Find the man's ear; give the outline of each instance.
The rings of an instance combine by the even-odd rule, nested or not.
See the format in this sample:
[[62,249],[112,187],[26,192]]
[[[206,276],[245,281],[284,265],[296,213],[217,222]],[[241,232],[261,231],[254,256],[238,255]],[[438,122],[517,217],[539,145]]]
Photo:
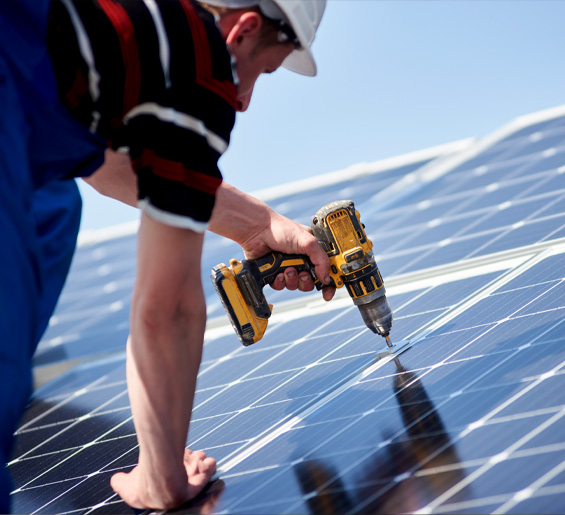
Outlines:
[[263,23],[262,17],[258,12],[248,11],[239,16],[231,28],[226,38],[226,44],[231,47],[234,46],[240,46],[248,41],[254,40],[259,33]]

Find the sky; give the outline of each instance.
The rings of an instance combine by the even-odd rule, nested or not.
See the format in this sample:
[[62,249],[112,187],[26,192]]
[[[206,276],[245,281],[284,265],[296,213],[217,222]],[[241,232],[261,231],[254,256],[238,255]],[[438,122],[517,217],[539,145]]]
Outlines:
[[[314,78],[301,76],[283,69],[259,79],[248,112],[238,114],[229,149],[219,161],[224,180],[249,193],[266,188],[343,169],[358,163],[375,161],[469,137],[485,137],[519,116],[565,104],[565,1],[555,0],[330,0],[313,46],[319,74]],[[81,184],[84,205],[81,229],[98,229],[138,218],[137,210],[100,196],[87,185]]]

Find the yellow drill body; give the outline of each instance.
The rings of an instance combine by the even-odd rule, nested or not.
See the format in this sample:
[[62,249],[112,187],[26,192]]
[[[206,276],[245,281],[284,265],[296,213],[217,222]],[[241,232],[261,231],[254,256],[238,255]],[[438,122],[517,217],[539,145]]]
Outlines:
[[[386,298],[384,285],[372,252],[372,243],[366,236],[363,225],[352,201],[331,202],[320,209],[312,219],[312,232],[329,257],[331,285],[340,288],[345,286],[354,303],[359,309],[363,319],[370,330],[384,337],[390,347],[389,333],[392,326],[392,312]],[[314,272],[314,267],[307,256],[282,254],[278,252],[273,252],[259,259],[239,261],[232,259],[229,267],[222,263],[212,269],[212,280],[228,316],[241,342],[246,346],[261,340],[267,326],[267,321],[272,311],[272,305],[268,305],[262,290],[265,285],[273,282],[279,273],[290,267],[296,268],[298,272],[306,270],[311,274],[318,289],[323,287]]]

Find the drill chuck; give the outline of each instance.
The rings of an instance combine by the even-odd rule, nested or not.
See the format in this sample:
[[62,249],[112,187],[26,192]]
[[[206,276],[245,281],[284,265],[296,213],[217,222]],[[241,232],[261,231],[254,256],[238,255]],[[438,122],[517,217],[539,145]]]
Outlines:
[[367,303],[358,305],[359,310],[364,321],[368,328],[374,333],[378,334],[383,337],[387,338],[392,327],[393,315],[387,299],[384,294],[374,300]]

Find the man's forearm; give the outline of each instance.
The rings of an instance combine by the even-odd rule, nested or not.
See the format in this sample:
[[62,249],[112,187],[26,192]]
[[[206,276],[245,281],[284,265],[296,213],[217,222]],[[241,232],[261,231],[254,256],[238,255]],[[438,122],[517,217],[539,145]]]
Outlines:
[[249,239],[250,235],[258,233],[270,226],[274,211],[263,202],[239,190],[224,181],[216,192],[216,200],[209,226],[210,231],[233,240],[242,245]]

